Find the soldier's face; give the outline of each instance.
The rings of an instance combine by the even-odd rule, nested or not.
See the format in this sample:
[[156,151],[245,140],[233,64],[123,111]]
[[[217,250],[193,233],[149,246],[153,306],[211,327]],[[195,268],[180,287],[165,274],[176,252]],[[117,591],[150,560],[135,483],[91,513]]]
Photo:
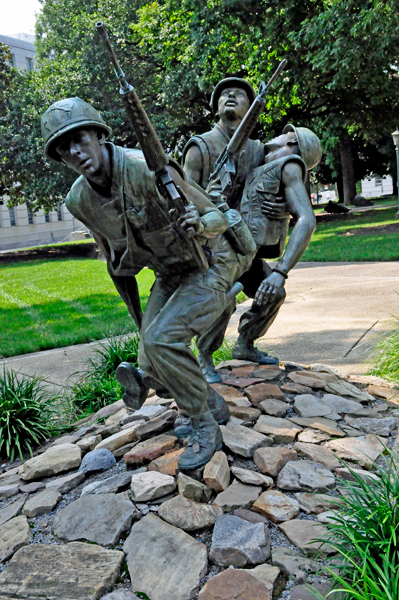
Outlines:
[[69,167],[81,175],[89,179],[97,175],[103,166],[104,158],[104,149],[105,135],[97,129],[87,128],[83,128],[69,131],[61,137],[55,148],[64,163]]
[[276,137],[271,140],[265,144],[266,155],[265,162],[270,162],[279,158],[287,156],[294,154],[300,155],[300,152],[298,144],[294,142],[295,136],[294,132],[289,132]]
[[234,87],[223,89],[218,101],[218,113],[223,122],[225,120],[230,121],[240,119],[242,120],[251,105],[246,91],[240,88]]

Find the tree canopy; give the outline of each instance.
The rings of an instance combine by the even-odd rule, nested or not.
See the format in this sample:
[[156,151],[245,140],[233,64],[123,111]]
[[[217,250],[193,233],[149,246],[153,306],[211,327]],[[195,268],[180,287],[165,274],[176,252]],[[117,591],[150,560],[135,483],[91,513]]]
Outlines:
[[51,165],[43,158],[39,119],[51,102],[70,96],[78,96],[93,104],[113,128],[115,143],[134,147],[136,141],[118,98],[117,85],[108,57],[94,28],[94,23],[100,19],[106,24],[128,79],[134,84],[167,150],[177,157],[191,134],[207,131],[213,121],[208,102],[213,85],[222,78],[232,75],[246,77],[256,86],[261,79],[267,79],[282,58],[288,58],[289,66],[272,90],[258,132],[263,137],[277,133],[288,122],[311,127],[321,137],[326,157],[316,174],[321,180],[343,180],[347,203],[354,196],[354,179],[372,171],[382,175],[392,168],[393,148],[389,140],[399,106],[399,13],[394,0],[288,0],[158,0],[150,3],[143,0],[42,0],[42,10],[37,23],[37,68],[34,72],[12,73],[6,81],[0,80],[2,103],[0,111],[0,179],[14,203],[28,199],[34,209],[42,206],[47,210],[64,197],[74,176],[61,166]]

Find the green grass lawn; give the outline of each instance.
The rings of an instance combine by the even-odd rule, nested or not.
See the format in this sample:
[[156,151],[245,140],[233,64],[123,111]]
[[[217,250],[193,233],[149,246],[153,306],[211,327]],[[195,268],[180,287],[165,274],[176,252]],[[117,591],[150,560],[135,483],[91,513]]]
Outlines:
[[391,261],[399,259],[399,234],[391,233],[382,233],[359,235],[346,235],[348,230],[352,231],[368,227],[398,223],[396,216],[397,206],[383,208],[367,213],[361,213],[345,216],[340,220],[323,223],[319,223],[310,243],[301,260],[306,262],[363,261]]
[[[80,259],[66,259],[64,260],[39,260],[17,263],[0,267],[0,355],[6,357],[75,344],[83,343],[134,330],[133,321],[118,294],[107,272],[106,264],[100,260]],[[138,276],[142,305],[146,304],[154,278],[153,272],[145,269]]]

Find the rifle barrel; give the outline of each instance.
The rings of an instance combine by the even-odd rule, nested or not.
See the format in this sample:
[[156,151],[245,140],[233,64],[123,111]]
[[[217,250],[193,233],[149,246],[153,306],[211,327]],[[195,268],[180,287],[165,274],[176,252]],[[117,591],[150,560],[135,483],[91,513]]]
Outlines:
[[114,69],[116,75],[120,83],[121,89],[123,93],[128,93],[131,89],[132,86],[126,81],[125,75],[120,65],[117,57],[113,47],[112,47],[108,33],[102,21],[98,21],[95,26],[105,45],[110,54]]

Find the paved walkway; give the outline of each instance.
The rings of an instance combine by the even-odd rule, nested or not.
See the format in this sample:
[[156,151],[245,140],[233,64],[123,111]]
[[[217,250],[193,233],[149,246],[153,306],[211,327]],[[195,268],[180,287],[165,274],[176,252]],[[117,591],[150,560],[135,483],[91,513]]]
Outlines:
[[[304,364],[321,362],[336,366],[353,373],[365,372],[368,368],[364,361],[371,344],[375,341],[377,334],[387,328],[392,314],[399,316],[398,296],[399,290],[399,265],[395,262],[377,263],[301,263],[291,272],[286,284],[287,299],[266,337],[258,344],[264,349],[269,349],[282,360],[299,362]],[[84,368],[84,361],[93,354],[98,343],[91,343],[6,359],[6,365],[29,375],[44,374],[54,385],[65,385],[70,378],[76,378],[76,372]],[[250,305],[249,301],[239,306],[230,324],[228,336],[235,337],[239,316]]]

